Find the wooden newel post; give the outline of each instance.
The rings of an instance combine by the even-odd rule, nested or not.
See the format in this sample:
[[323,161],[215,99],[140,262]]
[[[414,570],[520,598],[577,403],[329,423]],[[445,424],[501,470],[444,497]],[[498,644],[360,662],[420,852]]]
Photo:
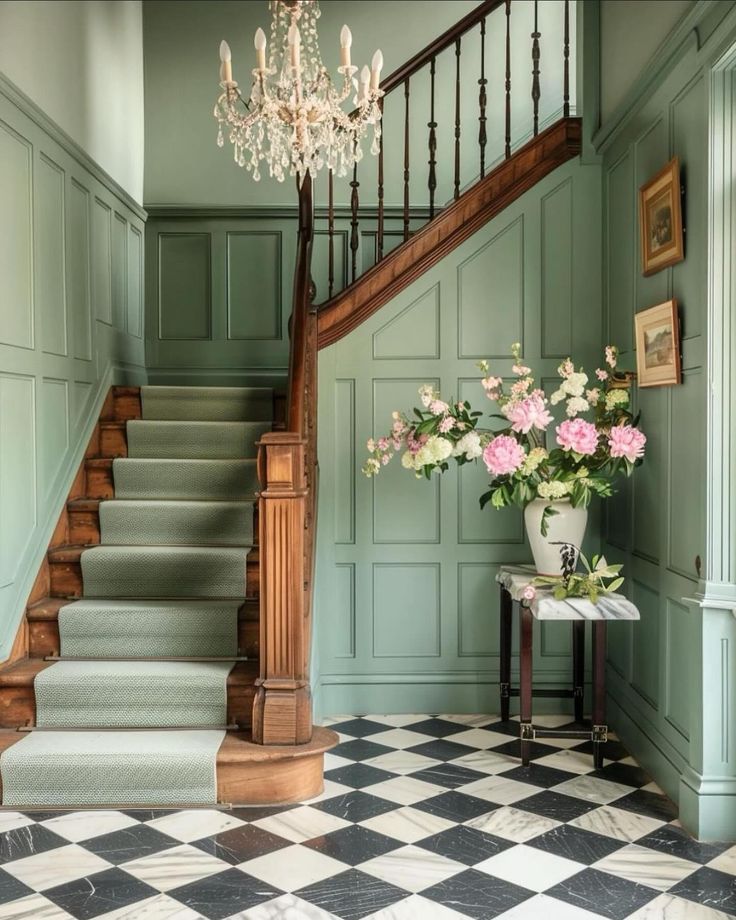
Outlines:
[[305,570],[305,518],[307,509],[306,458],[307,440],[292,432],[272,432],[263,435],[259,443],[259,477],[261,485],[259,504],[260,568],[260,675],[257,681],[253,713],[253,739],[256,743],[289,745],[307,743],[312,734],[311,693],[308,677],[309,643],[309,619],[307,615],[305,590],[308,574]]

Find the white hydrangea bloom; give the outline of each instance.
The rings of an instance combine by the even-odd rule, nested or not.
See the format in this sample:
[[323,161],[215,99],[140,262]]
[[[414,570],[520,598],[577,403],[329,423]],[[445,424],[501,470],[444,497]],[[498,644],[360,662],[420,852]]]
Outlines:
[[590,405],[585,398],[578,396],[573,396],[568,399],[566,410],[567,416],[571,418],[576,417],[579,413],[586,412],[590,409]]
[[538,496],[544,499],[548,499],[552,500],[559,499],[566,497],[569,492],[570,487],[568,483],[557,481],[541,482],[537,488]]
[[476,431],[470,431],[461,438],[456,444],[452,452],[453,457],[466,456],[468,460],[474,460],[482,455],[482,449],[480,437]]
[[612,389],[606,395],[606,409],[610,410],[618,406],[626,406],[630,400],[627,391],[624,389]]

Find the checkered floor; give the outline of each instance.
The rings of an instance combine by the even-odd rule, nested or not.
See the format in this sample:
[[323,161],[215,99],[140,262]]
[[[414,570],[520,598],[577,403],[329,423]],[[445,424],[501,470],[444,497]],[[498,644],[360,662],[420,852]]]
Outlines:
[[[615,739],[608,743],[603,769],[594,772],[589,743],[558,740],[534,744],[532,766],[520,767],[516,725],[488,716],[402,716],[332,719],[342,741],[327,757],[325,794],[307,804],[277,808],[173,811],[95,811],[68,813],[0,812],[0,918],[47,920],[78,918],[182,920],[241,918],[245,920],[484,920],[583,920],[603,917],[621,920],[727,920],[736,916],[736,845],[696,843],[678,826],[675,808]],[[568,717],[541,717],[538,722],[559,728]]]

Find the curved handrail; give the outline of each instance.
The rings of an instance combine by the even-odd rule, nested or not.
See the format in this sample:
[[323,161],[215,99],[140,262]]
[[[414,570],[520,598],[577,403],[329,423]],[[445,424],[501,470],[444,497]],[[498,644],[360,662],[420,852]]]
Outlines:
[[302,436],[306,433],[305,410],[307,379],[308,326],[311,298],[311,253],[313,238],[313,201],[311,176],[307,172],[299,188],[299,222],[297,252],[294,280],[289,367],[287,402],[287,429]]

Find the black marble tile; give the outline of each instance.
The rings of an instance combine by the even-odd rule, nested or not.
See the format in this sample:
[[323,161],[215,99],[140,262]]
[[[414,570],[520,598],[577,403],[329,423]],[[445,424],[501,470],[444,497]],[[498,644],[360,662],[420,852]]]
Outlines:
[[397,774],[362,763],[355,763],[325,772],[325,779],[337,783],[357,789],[372,785],[395,777]]
[[44,896],[79,920],[86,920],[122,908],[158,894],[157,890],[130,875],[119,868],[112,868],[44,891]]
[[518,720],[511,720],[503,721],[496,719],[492,719],[487,723],[477,727],[499,734],[505,734],[515,738],[519,738],[520,724]]
[[125,809],[122,813],[141,822],[146,822],[175,813],[178,809]]
[[433,741],[421,743],[408,749],[410,752],[437,760],[446,761],[450,761],[468,754],[477,749],[468,746],[447,740],[442,739],[438,739]]
[[355,869],[350,869],[338,875],[296,891],[297,896],[344,920],[361,920],[365,917],[402,900],[408,896],[409,892]]
[[60,816],[69,813],[65,811],[57,811],[37,809],[36,810],[30,809],[32,810],[23,811],[23,814],[30,818],[35,822],[40,823]]
[[594,771],[588,775],[637,788],[639,788],[651,782],[651,778],[641,767],[629,764],[624,764],[617,762],[603,767]]
[[258,879],[236,868],[232,868],[225,871],[169,891],[168,896],[178,901],[209,920],[221,920],[277,897],[283,892]]
[[[602,750],[604,759],[619,761],[630,756],[628,750],[618,741],[614,740],[610,740],[602,746]],[[574,747],[574,750],[592,755],[594,751],[594,745],[592,741],[588,740]]]
[[477,864],[517,844],[512,841],[506,840],[465,825],[459,825],[441,832],[416,843],[415,845],[422,848],[470,866]]
[[355,866],[373,858],[404,846],[403,842],[358,825],[352,825],[306,841],[302,845],[318,851],[351,866]]
[[398,808],[397,804],[359,790],[352,790],[351,792],[333,797],[314,804],[314,808],[355,823],[380,815]]
[[430,735],[436,738],[443,738],[468,730],[469,726],[448,720],[437,718],[428,718],[403,727],[408,730],[426,735]]
[[253,822],[278,814],[291,810],[299,806],[299,803],[268,806],[242,806],[234,808],[231,810],[232,815],[242,821]]
[[354,740],[343,742],[331,749],[330,753],[347,759],[359,762],[375,757],[395,751],[395,749],[363,739],[354,739]]
[[83,843],[84,847],[112,864],[117,865],[177,846],[181,845],[181,841],[175,839],[146,824],[139,824],[106,834],[91,838]]
[[292,844],[292,842],[269,832],[259,827],[247,824],[196,841],[191,844],[197,848],[233,865],[241,863],[276,851]]
[[664,795],[640,789],[615,801],[616,807],[649,817],[669,822],[676,819],[678,815],[677,806],[668,798]]
[[595,869],[588,868],[545,891],[546,895],[577,907],[613,920],[624,920],[661,893],[655,890]]
[[646,847],[669,854],[673,857],[679,858],[702,864],[709,862],[731,847],[732,843],[716,843],[700,842],[694,839],[684,830],[671,824],[666,824],[642,838],[636,841],[637,845]]
[[[496,754],[500,754],[521,759],[521,741],[517,738],[491,748],[492,752]],[[555,753],[559,753],[559,749],[541,742],[535,741],[529,742],[531,759],[537,759]]]
[[422,896],[437,902],[450,909],[478,920],[490,920],[533,896],[533,892],[514,884],[473,869],[468,869],[423,891]]
[[362,738],[385,731],[391,730],[391,725],[379,723],[366,718],[359,717],[347,720],[330,726],[331,729],[341,734],[349,735],[354,738]]
[[549,788],[570,780],[577,778],[577,774],[533,763],[526,767],[519,765],[498,775],[508,779],[544,788]]
[[452,789],[460,787],[480,779],[487,778],[487,774],[471,769],[459,764],[448,762],[429,767],[412,774],[412,778],[437,785]]
[[736,877],[732,875],[707,867],[702,867],[675,885],[669,893],[699,904],[731,915],[736,916]]
[[583,864],[590,865],[607,856],[626,845],[624,841],[591,832],[569,825],[564,824],[526,842],[527,844],[554,855],[564,857]]
[[600,804],[549,790],[545,790],[515,803],[513,807],[563,822],[568,822],[600,806]]
[[415,803],[413,807],[419,810],[448,819],[457,823],[461,823],[494,810],[500,806],[493,803],[459,791],[448,791],[431,798]]
[[0,865],[54,849],[58,847],[68,845],[69,841],[42,825],[33,824],[0,833]]
[[0,869],[0,904],[2,904],[22,898],[34,891],[29,887],[2,869]]

